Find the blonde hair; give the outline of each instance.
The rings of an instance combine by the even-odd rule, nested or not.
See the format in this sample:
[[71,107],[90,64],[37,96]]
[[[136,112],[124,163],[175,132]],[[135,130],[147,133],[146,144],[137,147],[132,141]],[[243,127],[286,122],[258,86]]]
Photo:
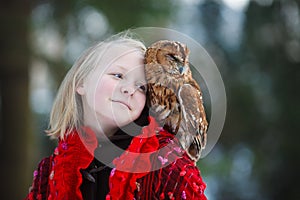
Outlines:
[[106,40],[98,43],[93,46],[89,48],[77,59],[74,64],[68,72],[65,77],[61,84],[55,99],[53,105],[50,115],[49,128],[46,132],[49,137],[53,138],[57,138],[64,139],[64,136],[68,135],[71,131],[75,129],[79,130],[83,123],[83,107],[81,97],[76,91],[84,79],[97,67],[105,67],[104,55],[109,54],[111,49],[115,47],[123,46],[127,47],[134,48],[140,51],[144,54],[146,48],[143,43],[139,40],[129,31],[125,31],[118,34],[114,35]]

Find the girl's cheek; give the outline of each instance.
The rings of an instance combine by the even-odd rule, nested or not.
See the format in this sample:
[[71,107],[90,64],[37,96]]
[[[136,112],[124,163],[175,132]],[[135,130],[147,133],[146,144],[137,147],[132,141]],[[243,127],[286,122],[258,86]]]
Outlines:
[[146,96],[143,94],[141,94],[137,100],[139,105],[140,105],[140,110],[143,110],[144,107],[146,102]]
[[112,93],[112,95],[115,91],[116,93],[116,85],[115,81],[110,79],[104,78],[103,79],[99,81],[97,91],[96,89],[97,93]]

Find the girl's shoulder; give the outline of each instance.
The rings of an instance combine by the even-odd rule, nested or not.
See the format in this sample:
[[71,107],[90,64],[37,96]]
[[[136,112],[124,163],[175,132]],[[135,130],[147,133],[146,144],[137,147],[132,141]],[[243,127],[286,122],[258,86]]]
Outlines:
[[59,142],[52,155],[44,158],[40,161],[36,170],[34,171],[33,182],[28,195],[26,199],[30,200],[33,199],[59,199],[60,196],[67,197],[67,199],[81,199],[81,194],[79,188],[82,181],[82,176],[80,170],[88,167],[94,158],[93,152],[98,143],[95,134],[91,130],[87,129],[87,131],[80,133],[76,131],[73,131],[63,139],[59,139]]

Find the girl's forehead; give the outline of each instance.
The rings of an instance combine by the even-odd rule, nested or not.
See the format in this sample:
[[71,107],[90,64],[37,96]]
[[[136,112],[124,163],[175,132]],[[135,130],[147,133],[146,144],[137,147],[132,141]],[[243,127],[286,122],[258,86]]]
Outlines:
[[120,68],[118,67],[125,69],[135,67],[139,67],[143,66],[144,60],[144,56],[142,52],[136,49],[129,49],[129,50],[121,52],[122,53],[118,52],[114,53],[115,57],[109,61],[111,62],[105,67],[115,67]]
[[92,74],[94,73],[101,74],[107,71],[115,69],[119,69],[124,71],[131,70],[133,69],[131,68],[144,68],[144,52],[140,49],[124,46],[118,46],[114,45],[114,46],[108,49],[107,50],[102,57],[102,58],[99,59],[95,69],[94,69]]

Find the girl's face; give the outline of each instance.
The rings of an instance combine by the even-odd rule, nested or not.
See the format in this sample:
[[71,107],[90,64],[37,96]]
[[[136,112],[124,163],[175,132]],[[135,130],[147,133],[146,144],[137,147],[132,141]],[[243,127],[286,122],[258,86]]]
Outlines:
[[146,97],[145,98],[146,84],[144,70],[144,56],[140,51],[127,48],[121,52],[119,51],[113,52],[115,57],[109,65],[105,67],[101,66],[97,67],[86,79],[81,86],[77,88],[77,93],[82,95],[82,99],[84,108],[84,122],[86,126],[89,126],[100,133],[104,133],[108,136],[112,135],[117,128],[128,124],[139,117],[145,105]]

